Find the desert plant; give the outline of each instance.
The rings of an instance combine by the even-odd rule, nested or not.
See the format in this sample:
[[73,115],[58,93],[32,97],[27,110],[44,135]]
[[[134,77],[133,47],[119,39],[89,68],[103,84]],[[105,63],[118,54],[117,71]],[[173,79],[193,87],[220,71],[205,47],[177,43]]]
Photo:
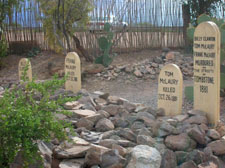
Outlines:
[[[220,30],[221,34],[221,56],[220,54],[221,60],[221,73],[220,77],[221,81],[220,87],[221,85],[221,91],[225,89],[225,66],[222,64],[225,60],[225,23],[223,19],[210,18],[208,15],[204,14],[203,14],[198,17],[197,22],[199,24],[206,21],[211,21],[215,23],[216,23]],[[189,28],[187,30],[187,35],[192,44],[193,43],[195,28],[197,28],[190,24]],[[186,97],[190,100],[193,100],[193,87],[192,90],[190,86],[185,88]],[[191,93],[188,93],[189,92]]]
[[51,97],[57,89],[61,87],[65,82],[65,78],[60,80],[56,76],[51,80],[46,81],[38,83],[34,81],[29,82],[27,81],[17,86],[12,89],[6,91],[1,99],[0,104],[0,163],[0,167],[8,168],[15,158],[18,153],[22,153],[23,163],[23,167],[26,167],[35,160],[40,159],[40,156],[37,154],[38,150],[37,144],[38,140],[48,141],[55,137],[61,140],[63,139],[67,139],[67,134],[64,128],[72,128],[70,124],[69,124],[64,121],[58,121],[55,116],[56,113],[61,113],[69,115],[68,112],[63,111],[62,104],[67,101],[76,100],[80,97],[70,98],[64,98],[61,96],[56,100],[52,100]]
[[114,58],[115,54],[110,54],[111,49],[113,45],[113,38],[114,34],[111,29],[111,25],[109,23],[105,23],[104,26],[104,30],[106,34],[107,35],[103,36],[98,39],[98,44],[100,49],[102,53],[102,55],[97,58],[96,57],[95,63],[102,64],[107,67],[108,66],[112,63],[113,59],[113,56]]

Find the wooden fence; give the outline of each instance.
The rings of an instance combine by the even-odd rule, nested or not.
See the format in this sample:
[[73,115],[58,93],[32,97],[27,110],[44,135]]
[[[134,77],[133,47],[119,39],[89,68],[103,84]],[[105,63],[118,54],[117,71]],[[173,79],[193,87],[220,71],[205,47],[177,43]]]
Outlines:
[[[115,33],[114,37],[117,41],[113,49],[119,51],[127,51],[151,48],[170,47],[184,47],[183,28],[182,6],[178,1],[170,0],[104,0],[91,0],[94,6],[93,10],[90,14],[90,18],[106,18],[116,16],[117,21],[126,23],[127,25],[125,31],[121,29]],[[25,1],[23,7],[19,10],[14,12],[11,18],[7,18],[8,25],[6,28],[6,37],[9,42],[16,41],[36,41],[42,49],[47,50],[49,49],[45,34],[43,30],[42,23],[40,19],[41,14],[39,4],[34,1]],[[87,49],[94,54],[98,51],[97,39],[103,34],[99,33],[92,33],[87,27],[87,31],[77,31],[76,35],[80,40],[85,49]],[[219,9],[223,12],[223,7]],[[75,44],[70,45],[75,47]]]

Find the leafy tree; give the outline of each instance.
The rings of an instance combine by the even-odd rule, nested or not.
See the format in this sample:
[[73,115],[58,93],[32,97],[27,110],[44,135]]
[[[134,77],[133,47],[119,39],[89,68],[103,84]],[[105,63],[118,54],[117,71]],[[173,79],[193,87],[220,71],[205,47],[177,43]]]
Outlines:
[[214,15],[216,11],[216,7],[219,5],[220,5],[224,4],[223,0],[182,0],[183,5],[187,7],[184,9],[188,10],[188,14],[189,13],[193,23],[197,24],[197,19],[200,15],[205,13],[206,14],[210,16],[212,16]]
[[2,62],[1,61],[2,57],[3,57],[7,55],[7,46],[6,41],[4,35],[4,29],[5,25],[4,20],[5,22],[6,17],[11,17],[13,10],[15,7],[19,7],[20,2],[24,1],[22,0],[0,0],[0,69],[1,67]]
[[[73,39],[76,44],[76,47],[78,51],[79,55],[81,55],[85,57],[87,61],[92,61],[92,59],[81,45],[79,39],[74,35],[75,29],[75,25],[77,25],[85,27],[88,21],[88,13],[91,11],[92,7],[90,0],[39,0],[43,14],[44,14],[43,18],[44,27],[46,31],[48,40],[51,47],[57,46],[55,47],[59,53],[61,51],[65,54],[66,54],[68,49],[69,53],[72,49],[71,44],[71,39]],[[65,38],[66,44],[62,43]],[[56,44],[54,43],[57,42]]]

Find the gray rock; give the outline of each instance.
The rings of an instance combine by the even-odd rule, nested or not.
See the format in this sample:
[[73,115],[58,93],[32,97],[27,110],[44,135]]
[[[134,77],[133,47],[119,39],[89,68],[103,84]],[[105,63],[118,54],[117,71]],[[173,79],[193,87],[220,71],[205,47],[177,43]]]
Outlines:
[[209,129],[207,133],[207,136],[213,139],[214,140],[219,140],[220,138],[220,134],[214,129]]
[[178,168],[198,168],[198,166],[192,161],[188,161],[186,162],[179,166],[181,167]]
[[127,164],[126,168],[160,168],[162,158],[161,157],[160,153],[154,148],[150,147],[146,145],[139,145],[135,147],[134,147],[131,152],[129,161],[128,162],[128,166]]
[[180,165],[184,163],[185,161],[186,163],[186,159],[188,155],[188,152],[180,151],[175,151],[177,162],[178,165]]
[[214,141],[208,144],[207,147],[210,147],[215,155],[224,155],[225,153],[225,140],[217,140],[215,141]]
[[184,121],[185,122],[191,124],[199,124],[199,125],[203,123],[206,124],[208,123],[208,121],[206,117],[207,116],[198,115],[194,115],[196,116],[193,116]]
[[99,145],[103,146],[107,148],[110,148],[111,149],[113,144],[118,144],[118,141],[113,139],[103,139],[105,140],[100,140],[99,143]]
[[202,145],[206,145],[207,141],[206,142],[205,134],[204,130],[203,130],[197,125],[196,125],[188,131],[188,135],[198,143]]
[[66,159],[68,160],[64,160],[59,164],[59,168],[82,168],[84,164],[84,159]]
[[91,145],[91,147],[88,151],[85,157],[85,163],[87,167],[90,167],[96,165],[100,165],[100,164],[102,161],[102,157],[103,153],[106,153],[104,152],[111,150],[102,146],[96,145]]
[[137,137],[137,144],[140,145],[147,145],[153,147],[155,143],[155,138],[154,140],[151,136],[139,135]]
[[109,168],[114,167],[123,168],[125,164],[126,160],[121,156],[120,156],[118,151],[116,150],[111,150],[109,151],[108,151],[104,153],[103,153],[100,166],[105,168]]
[[131,141],[136,143],[136,139],[137,139],[136,135],[132,132],[133,131],[128,128],[124,128],[126,129],[120,129],[117,131],[117,135]]
[[68,159],[79,158],[84,157],[87,152],[90,148],[90,146],[75,146],[71,148],[63,149],[62,147],[58,147],[54,150],[53,151],[53,156],[58,159]]
[[94,122],[91,121],[85,118],[81,118],[81,120],[80,118],[76,124],[75,124],[77,128],[83,127],[87,129],[88,130],[92,130],[94,125]]
[[186,133],[183,133],[179,135],[175,135],[167,136],[165,140],[165,145],[170,149],[177,151],[188,151],[195,148],[196,146],[196,142],[191,139]]
[[96,125],[95,127],[97,131],[101,132],[110,131],[108,130],[113,130],[114,128],[114,124],[108,119],[104,118],[100,120],[99,120]]
[[121,106],[115,105],[109,105],[105,107],[101,110],[103,110],[107,112],[112,116],[115,116],[118,112],[119,114],[119,112],[121,108]]
[[170,150],[166,150],[162,157],[161,167],[159,168],[176,168],[177,166],[176,154],[172,151]]

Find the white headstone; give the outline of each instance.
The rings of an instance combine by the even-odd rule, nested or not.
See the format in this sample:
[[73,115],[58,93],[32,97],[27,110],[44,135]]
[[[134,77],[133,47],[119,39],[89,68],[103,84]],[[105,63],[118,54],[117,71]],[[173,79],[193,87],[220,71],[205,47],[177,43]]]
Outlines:
[[178,115],[180,114],[182,109],[183,93],[183,78],[182,73],[180,69],[177,65],[173,64],[168,64],[163,67],[159,75],[158,82],[158,109],[162,107],[165,111],[166,115],[173,116]]
[[81,72],[80,59],[76,52],[71,52],[69,53],[68,53],[65,59],[65,74],[67,77],[67,79],[65,85],[65,89],[72,92],[77,93],[81,88]]
[[[22,58],[19,62],[18,68],[19,76],[19,80],[24,80],[21,78],[25,77],[25,80],[32,81],[32,70],[30,61],[26,58]],[[26,68],[26,72],[25,70]],[[27,74],[24,74],[25,73]]]
[[220,50],[221,40],[220,33],[219,29],[215,23],[211,22],[204,22],[199,24],[196,29],[194,35],[194,42],[193,46],[194,54],[194,109],[203,111],[207,113],[207,116],[210,123],[216,125],[220,118]]

